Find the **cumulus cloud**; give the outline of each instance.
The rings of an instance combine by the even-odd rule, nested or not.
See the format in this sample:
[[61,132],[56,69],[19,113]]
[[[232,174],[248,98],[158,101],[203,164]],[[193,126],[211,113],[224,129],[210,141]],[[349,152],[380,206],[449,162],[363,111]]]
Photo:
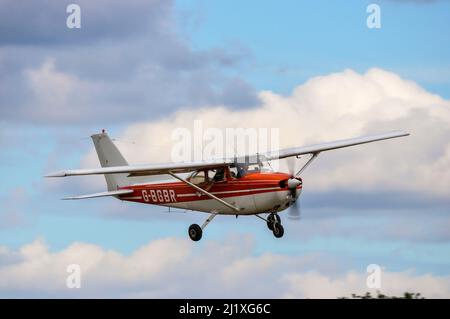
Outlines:
[[24,75],[29,86],[32,92],[34,106],[29,108],[18,110],[24,112],[20,116],[32,118],[37,121],[43,120],[57,122],[61,120],[70,119],[75,122],[82,120],[89,111],[90,107],[89,100],[100,88],[96,83],[81,80],[74,76],[56,70],[54,59],[47,59],[39,69],[28,69],[24,71]]
[[82,29],[70,30],[65,27],[65,6],[68,1],[47,1],[41,0],[25,6],[16,1],[4,1],[0,4],[0,36],[0,115],[4,120],[38,124],[71,124],[77,126],[92,124],[101,126],[104,122],[115,124],[143,118],[152,119],[159,117],[160,113],[195,105],[225,103],[234,107],[249,107],[258,101],[252,86],[237,75],[236,71],[249,54],[245,49],[238,45],[225,48],[219,47],[194,51],[178,30],[173,1],[145,1],[137,0],[124,3],[120,1],[79,1],[82,12]]
[[[132,142],[119,145],[130,162],[169,162],[173,144],[172,133],[176,128],[185,127],[192,130],[195,119],[201,120],[204,129],[209,127],[222,129],[231,128],[280,128],[280,147],[298,146],[400,129],[410,132],[410,137],[351,148],[322,153],[319,158],[305,173],[305,187],[313,191],[345,191],[417,193],[426,196],[446,198],[450,193],[450,144],[448,138],[450,134],[450,102],[389,71],[373,68],[362,74],[350,70],[313,78],[296,88],[290,96],[282,96],[269,91],[261,92],[259,96],[261,103],[258,107],[242,110],[233,110],[226,106],[201,108],[179,111],[160,120],[130,125],[118,139]],[[83,161],[82,166],[97,166],[96,154],[92,151]]]
[[[332,278],[314,271],[300,274],[288,274],[283,278],[290,287],[289,291],[282,296],[285,298],[321,298],[350,297],[353,291],[357,294],[368,290],[365,286],[367,274],[351,272],[336,278]],[[430,274],[420,275],[415,275],[413,271],[407,271],[403,272],[382,272],[381,287],[380,291],[387,295],[402,296],[404,292],[420,292],[422,296],[429,298],[447,298],[449,292],[449,278],[434,276]]]
[[[268,253],[253,255],[252,238],[239,238],[239,243],[232,239],[221,242],[210,242],[199,246],[184,239],[168,238],[150,242],[127,255],[86,243],[74,243],[58,252],[51,252],[41,238],[14,251],[0,247],[0,262],[0,275],[0,295],[7,297],[21,296],[46,297],[58,296],[73,297],[132,297],[173,298],[178,297],[199,298],[203,297],[214,298],[282,298],[334,298],[369,291],[365,285],[367,274],[362,271],[337,272],[336,267],[330,266],[326,268],[319,262],[321,256],[314,254],[296,256]],[[412,271],[395,272],[383,271],[381,279],[381,292],[388,294],[401,294],[405,291],[421,292],[426,297],[446,298],[450,297],[450,278],[426,274],[420,275]],[[81,268],[81,289],[68,289],[66,285],[67,265],[78,264]]]

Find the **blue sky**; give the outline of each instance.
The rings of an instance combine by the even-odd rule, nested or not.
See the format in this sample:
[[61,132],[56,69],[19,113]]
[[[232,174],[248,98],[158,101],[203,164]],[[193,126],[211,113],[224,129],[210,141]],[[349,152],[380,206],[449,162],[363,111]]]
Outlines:
[[[384,70],[381,76],[406,88],[408,98],[425,96],[432,104],[448,106],[450,95],[450,1],[380,1],[382,29],[367,29],[366,1],[205,1],[183,0],[144,4],[132,1],[125,11],[118,0],[106,7],[108,14],[100,15],[97,7],[79,0],[85,23],[77,36],[42,21],[63,21],[64,2],[50,5],[39,1],[22,11],[7,0],[0,2],[0,8],[10,6],[10,14],[0,9],[0,135],[2,178],[0,182],[0,245],[13,252],[41,237],[52,253],[63,251],[74,243],[89,243],[128,256],[140,248],[164,238],[187,240],[187,227],[192,223],[202,223],[204,214],[167,213],[164,208],[126,203],[105,199],[72,202],[58,200],[65,196],[100,191],[101,178],[71,179],[56,182],[42,179],[45,173],[64,168],[76,168],[86,163],[87,154],[93,149],[88,135],[106,127],[111,136],[126,139],[137,124],[153,125],[171,118],[175,123],[179,112],[225,105],[229,112],[254,111],[262,104],[261,91],[270,91],[272,97],[289,99],[298,87],[321,75],[311,86],[324,91],[335,85],[330,74],[337,73],[340,79],[359,78],[362,83],[372,76],[365,73],[372,68]],[[399,152],[391,155],[398,167],[392,167],[391,180],[383,176],[386,190],[380,190],[359,176],[361,190],[344,183],[336,186],[340,192],[329,191],[320,178],[337,170],[341,164],[360,161],[357,154],[325,157],[307,172],[307,180],[320,180],[302,195],[302,219],[299,223],[286,220],[287,232],[282,241],[276,241],[259,221],[250,217],[239,219],[219,217],[209,225],[205,239],[191,250],[208,260],[208,247],[233,245],[238,238],[249,239],[251,248],[235,258],[235,262],[265,255],[304,258],[311,255],[315,263],[307,266],[329,276],[354,271],[364,274],[367,264],[378,263],[391,272],[415,271],[417,275],[449,276],[450,247],[448,190],[434,190],[426,169],[410,179],[417,184],[409,188],[401,187],[405,174],[413,170]],[[423,117],[411,110],[410,119],[365,119],[367,126],[416,125],[418,132],[429,132],[406,146],[403,154],[436,160],[435,170],[444,174],[450,167],[443,154],[449,125],[444,112],[440,122],[430,115]],[[9,290],[0,285],[0,296],[33,295],[30,290]],[[388,161],[381,158],[378,163],[385,170]],[[184,296],[181,289],[166,296]],[[424,113],[428,102],[417,102]],[[347,68],[360,75],[343,73]],[[389,74],[400,76],[400,80],[392,80]],[[415,82],[418,87],[409,88],[409,81]],[[420,190],[419,181],[424,181],[425,190]],[[0,276],[3,255],[0,248]],[[326,130],[318,124],[316,132]],[[42,19],[31,19],[35,15],[42,15]],[[421,145],[428,145],[426,150],[420,151]],[[366,177],[377,182],[379,177]]]
[[444,96],[449,97],[449,71],[450,47],[445,30],[450,28],[448,16],[450,5],[449,1],[436,1],[431,4],[419,4],[414,1],[384,1],[380,2],[382,29],[368,29],[366,25],[366,9],[370,1],[346,1],[344,6],[343,1],[283,1],[282,4],[270,1],[248,1],[241,3],[234,1],[197,1],[183,0],[178,2],[181,11],[192,15],[188,36],[192,41],[194,47],[202,49],[226,44],[242,46],[246,48],[254,60],[242,71],[256,88],[273,90],[283,93],[289,93],[298,83],[316,75],[340,71],[348,67],[362,72],[375,65],[393,71],[416,81],[432,91]]

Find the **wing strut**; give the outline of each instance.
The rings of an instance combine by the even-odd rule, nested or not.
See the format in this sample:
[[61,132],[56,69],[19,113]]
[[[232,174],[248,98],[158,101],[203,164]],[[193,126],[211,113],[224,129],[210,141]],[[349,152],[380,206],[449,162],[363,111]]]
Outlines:
[[321,152],[317,152],[313,153],[311,157],[303,166],[296,174],[295,176],[299,176],[310,164],[319,154]]
[[170,171],[166,174],[168,174],[184,183],[188,185],[207,196],[211,198],[236,211],[237,212],[241,211],[240,210],[239,208],[219,198],[205,190],[190,182],[176,175]]

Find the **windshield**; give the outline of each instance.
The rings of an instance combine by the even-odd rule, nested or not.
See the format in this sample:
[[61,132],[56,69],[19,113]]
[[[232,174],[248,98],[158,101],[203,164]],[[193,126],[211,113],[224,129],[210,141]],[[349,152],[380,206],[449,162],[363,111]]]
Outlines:
[[187,180],[196,185],[202,184],[204,183],[219,182],[224,181],[225,177],[225,169],[223,168],[216,168],[218,169],[201,170],[193,172]]
[[267,160],[262,161],[258,159],[258,162],[254,163],[248,162],[250,161],[244,162],[240,162],[236,161],[230,168],[231,175],[232,177],[237,176],[235,177],[240,178],[248,174],[264,172],[271,172],[272,170],[271,166],[270,165]]

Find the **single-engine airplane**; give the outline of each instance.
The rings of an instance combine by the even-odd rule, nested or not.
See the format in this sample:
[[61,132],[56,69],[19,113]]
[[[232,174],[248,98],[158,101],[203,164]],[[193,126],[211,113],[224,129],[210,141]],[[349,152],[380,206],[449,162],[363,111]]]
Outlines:
[[[295,207],[303,186],[301,174],[321,152],[409,135],[409,133],[398,131],[363,137],[359,137],[303,147],[292,148],[261,154],[207,161],[140,165],[129,165],[105,131],[91,136],[102,168],[67,170],[50,174],[45,177],[60,177],[84,175],[105,175],[107,192],[64,198],[65,199],[83,199],[110,196],[122,200],[210,213],[202,226],[193,223],[188,230],[189,237],[195,242],[202,238],[203,231],[216,215],[253,215],[265,221],[268,227],[276,238],[281,238],[285,232],[278,213],[290,207]],[[302,155],[310,155],[310,157],[297,173],[292,168],[290,173],[272,172],[269,161],[293,157],[298,159]],[[153,175],[165,175],[175,178],[168,181],[155,181],[149,177]],[[294,210],[292,217],[299,218],[298,210]],[[189,173],[187,179],[179,174]],[[139,177],[139,182],[135,182],[135,177]]]

